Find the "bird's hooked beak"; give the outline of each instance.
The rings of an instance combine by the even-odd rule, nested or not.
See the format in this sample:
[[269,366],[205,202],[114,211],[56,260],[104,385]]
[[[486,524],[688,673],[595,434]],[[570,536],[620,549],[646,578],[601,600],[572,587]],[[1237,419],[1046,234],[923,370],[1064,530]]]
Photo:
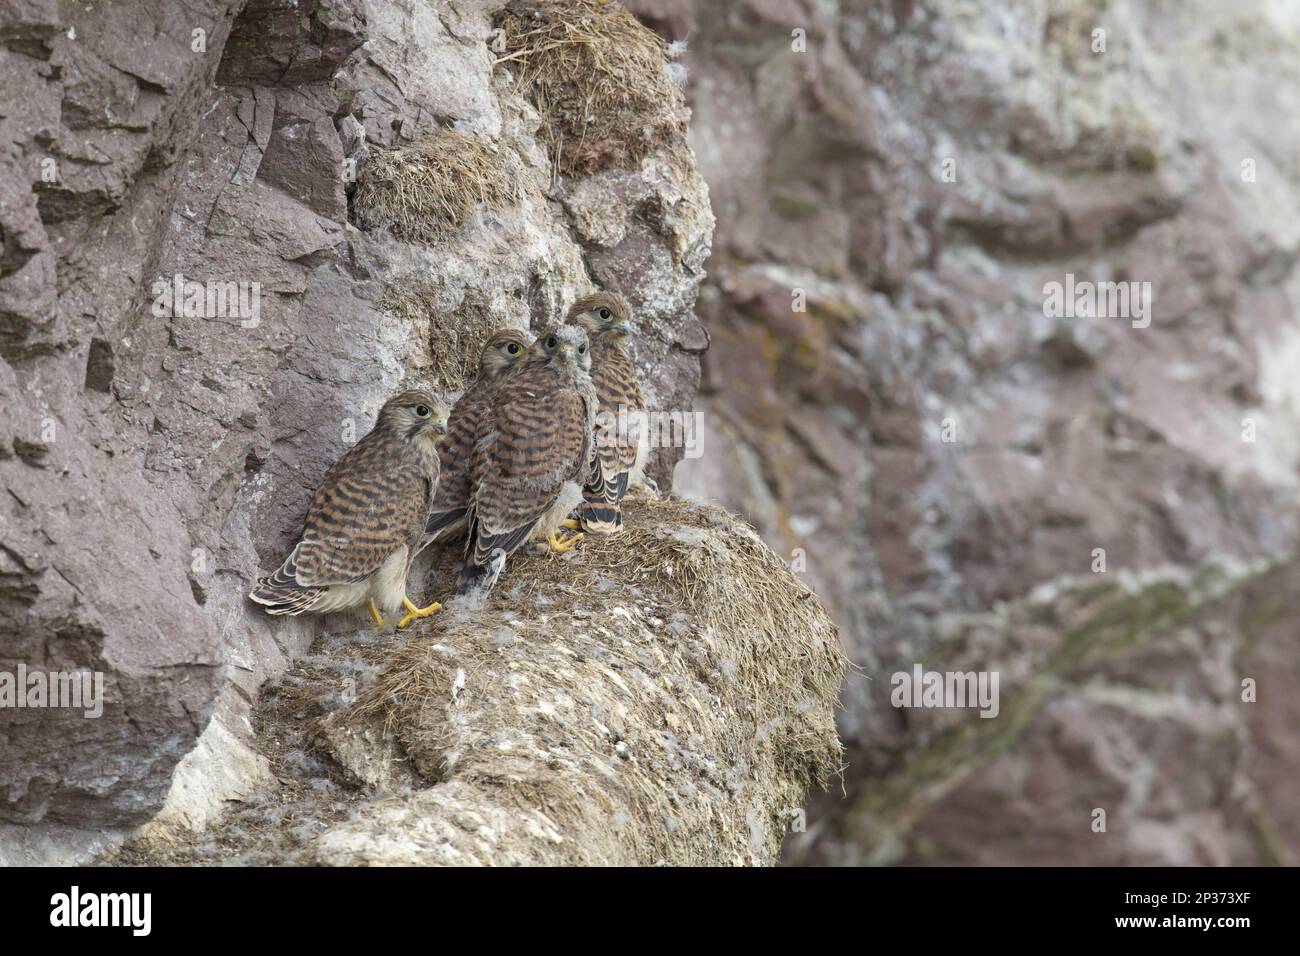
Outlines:
[[575,347],[571,344],[565,343],[560,345],[559,350],[560,356],[565,363],[571,365],[576,364],[577,355]]
[[418,418],[410,427],[406,434],[407,439],[432,445],[436,445],[444,438],[447,431],[447,414],[436,417]]
[[625,338],[631,335],[634,331],[631,323],[626,320],[622,320],[611,326],[611,330],[618,338]]

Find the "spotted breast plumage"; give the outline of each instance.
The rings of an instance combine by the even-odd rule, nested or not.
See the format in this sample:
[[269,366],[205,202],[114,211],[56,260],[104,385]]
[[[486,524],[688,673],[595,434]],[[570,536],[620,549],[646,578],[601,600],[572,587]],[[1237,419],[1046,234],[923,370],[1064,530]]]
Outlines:
[[534,336],[526,332],[511,329],[497,332],[488,339],[481,351],[478,376],[453,407],[448,420],[448,433],[438,447],[441,475],[421,547],[438,540],[451,540],[464,533],[468,524],[468,514],[472,490],[472,467],[475,451],[486,422],[491,418],[493,398],[500,385],[527,355]]
[[440,605],[419,608],[406,596],[406,582],[439,480],[439,460],[436,445],[446,430],[446,407],[435,395],[423,389],[409,389],[392,396],[381,408],[374,428],[330,468],[310,503],[300,539],[280,568],[267,577],[259,578],[249,598],[266,607],[268,613],[294,615],[309,611],[323,613],[366,605],[378,626],[404,607],[407,612],[397,625],[404,628],[411,620],[432,614]]
[[588,334],[591,345],[591,376],[598,400],[598,414],[594,437],[594,465],[576,513],[585,532],[614,533],[622,529],[622,501],[631,482],[637,478],[643,468],[648,446],[644,417],[645,409],[637,373],[626,348],[627,339],[632,333],[630,306],[619,294],[602,291],[580,298],[569,311],[568,322],[582,327]]
[[536,533],[545,537],[556,552],[571,549],[574,539],[562,540],[558,528],[581,499],[581,488],[589,473],[596,398],[590,375],[589,341],[584,329],[568,324],[541,334],[531,347],[527,358],[494,394],[491,416],[479,443],[473,467],[473,489],[466,559],[458,594],[477,587],[490,588],[503,568],[507,557]]

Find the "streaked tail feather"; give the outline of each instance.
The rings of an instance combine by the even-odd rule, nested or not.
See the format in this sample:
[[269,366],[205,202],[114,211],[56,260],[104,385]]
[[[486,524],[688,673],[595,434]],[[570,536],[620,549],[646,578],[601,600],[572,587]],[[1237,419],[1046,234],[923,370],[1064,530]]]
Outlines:
[[507,556],[528,540],[536,525],[535,521],[506,533],[495,535],[482,535],[476,516],[470,515],[466,556],[456,593],[461,596],[480,588],[486,591],[492,587],[504,567]]
[[277,571],[273,576],[259,578],[255,587],[249,595],[250,599],[266,607],[267,613],[274,615],[297,615],[312,608],[326,589],[322,587],[304,587],[292,582],[276,579],[281,572]]
[[622,530],[622,521],[621,506],[616,503],[585,501],[574,510],[585,532],[603,534],[611,534]]
[[595,475],[584,489],[584,501],[574,510],[574,515],[580,522],[584,531],[599,534],[611,534],[622,530],[621,502],[627,491],[630,475],[627,471],[615,474],[610,481]]
[[467,561],[463,567],[456,591],[456,596],[463,596],[480,589],[489,590],[495,582],[498,572],[493,569],[492,565],[477,565]]
[[296,615],[311,609],[327,589],[323,586],[304,586],[297,583],[296,560],[302,543],[299,543],[281,566],[268,576],[258,578],[255,588],[249,595],[250,599],[266,607],[267,613],[275,615]]
[[584,496],[590,501],[619,502],[626,494],[629,486],[630,472],[624,471],[613,474],[610,478],[606,478],[597,466],[592,472],[584,488]]
[[417,555],[430,545],[439,541],[449,542],[464,534],[468,526],[468,508],[459,508],[451,511],[432,513],[426,524],[426,528],[416,548]]
[[469,509],[465,507],[459,507],[444,511],[432,512],[426,521],[425,534],[429,542],[445,539],[449,539],[463,532],[468,522],[467,514]]
[[456,591],[456,596],[463,596],[480,589],[484,594],[492,588],[504,567],[506,558],[505,553],[498,551],[484,563],[477,563],[471,554],[464,563]]

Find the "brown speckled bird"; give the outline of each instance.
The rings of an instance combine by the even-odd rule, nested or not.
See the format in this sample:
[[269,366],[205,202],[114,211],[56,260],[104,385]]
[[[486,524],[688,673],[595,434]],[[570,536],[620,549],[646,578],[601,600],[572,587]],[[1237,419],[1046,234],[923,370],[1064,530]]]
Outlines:
[[570,309],[567,321],[586,329],[591,343],[592,378],[599,404],[594,439],[595,463],[576,514],[584,531],[612,534],[622,529],[621,503],[630,485],[642,472],[648,447],[644,418],[645,410],[636,370],[626,350],[626,342],[632,331],[630,306],[619,294],[598,292],[579,299]]
[[503,380],[526,356],[533,340],[531,333],[511,329],[497,332],[488,339],[481,352],[478,377],[451,409],[447,435],[438,447],[441,475],[420,548],[439,540],[451,540],[466,532],[472,489],[472,465],[476,447],[485,424],[491,417],[493,396]]
[[477,587],[490,588],[503,568],[507,557],[536,533],[546,538],[556,554],[573,549],[579,536],[563,540],[558,532],[562,523],[579,501],[589,472],[596,398],[590,378],[589,342],[584,329],[568,324],[543,333],[531,346],[527,359],[497,388],[476,456],[467,553],[458,593],[463,594]]
[[438,441],[446,431],[446,406],[427,390],[411,388],[392,397],[381,408],[374,428],[330,468],[309,506],[301,538],[281,567],[268,577],[259,578],[249,597],[273,614],[297,615],[307,610],[322,613],[366,605],[379,628],[403,607],[407,612],[398,623],[399,628],[439,610],[440,604],[419,608],[406,596],[406,584],[412,560],[422,535],[439,477]]

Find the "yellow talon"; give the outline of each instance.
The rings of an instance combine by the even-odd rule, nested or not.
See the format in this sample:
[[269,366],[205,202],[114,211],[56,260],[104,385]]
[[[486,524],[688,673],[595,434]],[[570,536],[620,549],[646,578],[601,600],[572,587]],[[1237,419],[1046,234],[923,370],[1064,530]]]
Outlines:
[[382,630],[385,626],[385,621],[373,599],[368,602],[368,610],[375,622],[376,626],[376,630]]
[[583,533],[578,533],[566,538],[561,536],[560,532],[557,530],[550,533],[546,539],[552,553],[557,554],[563,554],[575,549],[577,545],[584,537]]
[[403,604],[408,612],[397,624],[398,629],[403,628],[413,620],[425,618],[431,616],[442,608],[441,603],[435,602],[424,608],[419,608],[407,597],[403,597]]
[[581,530],[582,526],[580,520],[569,518],[563,521],[561,525],[564,528],[572,530]]

